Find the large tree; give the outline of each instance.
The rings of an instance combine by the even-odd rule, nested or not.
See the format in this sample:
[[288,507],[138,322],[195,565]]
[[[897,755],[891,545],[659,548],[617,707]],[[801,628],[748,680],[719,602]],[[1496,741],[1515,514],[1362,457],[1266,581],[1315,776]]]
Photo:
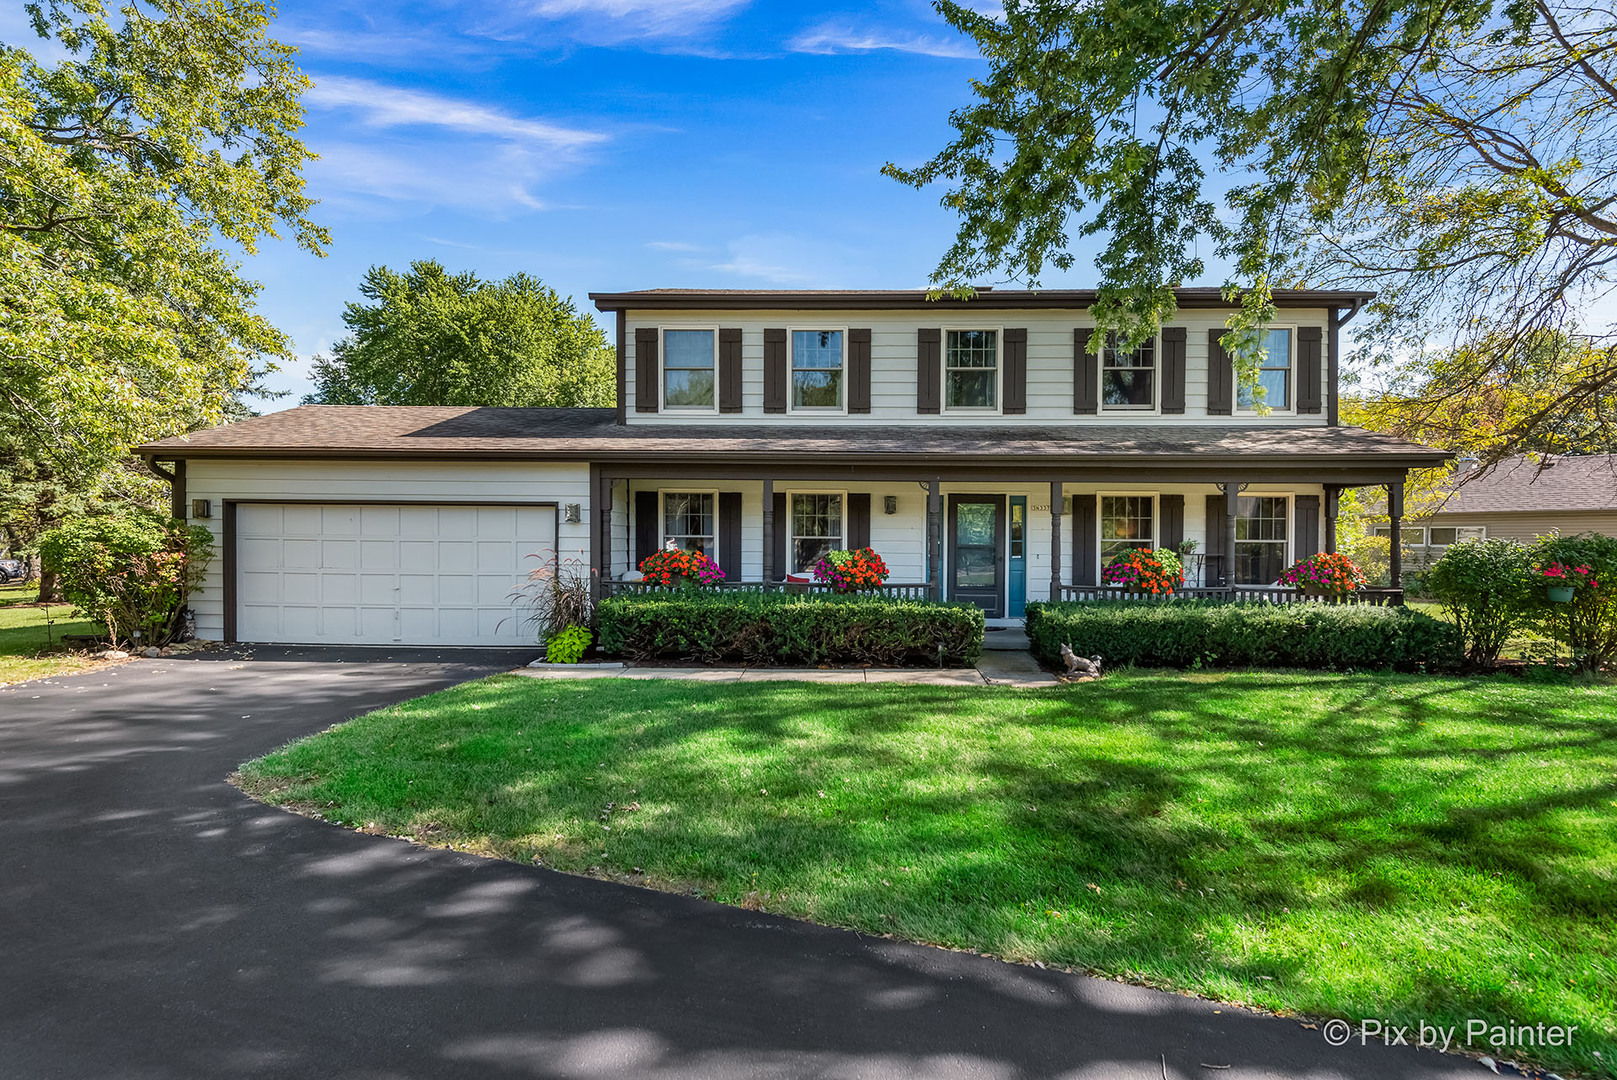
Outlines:
[[[1617,258],[1617,15],[1611,7],[1560,0],[1444,0],[1293,0],[1257,5],[1231,0],[1007,0],[1002,18],[936,0],[943,17],[977,41],[990,70],[972,85],[977,100],[951,114],[956,136],[938,156],[912,169],[889,164],[888,174],[915,186],[946,182],[945,204],[961,215],[959,234],[934,274],[938,287],[961,290],[992,273],[1035,286],[1047,267],[1071,268],[1075,237],[1099,237],[1097,325],[1143,338],[1175,310],[1171,286],[1203,277],[1208,252],[1228,260],[1243,307],[1232,319],[1238,365],[1249,382],[1258,356],[1256,328],[1273,315],[1269,291],[1283,285],[1356,285],[1380,290],[1363,338],[1369,363],[1404,362],[1429,350],[1471,352],[1476,385],[1514,378],[1526,348],[1545,333],[1571,331],[1593,301],[1609,294]],[[1585,327],[1591,353],[1568,397],[1568,407],[1617,385],[1617,354],[1604,325]],[[1491,457],[1523,445],[1506,438],[1488,448]]]
[[568,299],[523,273],[500,281],[484,281],[470,273],[451,274],[436,261],[415,261],[403,274],[383,266],[371,268],[359,288],[364,300],[347,304],[343,318],[350,335],[334,344],[331,356],[315,358],[316,391],[304,400],[324,404],[509,406],[606,406],[615,400],[615,356],[601,328]]

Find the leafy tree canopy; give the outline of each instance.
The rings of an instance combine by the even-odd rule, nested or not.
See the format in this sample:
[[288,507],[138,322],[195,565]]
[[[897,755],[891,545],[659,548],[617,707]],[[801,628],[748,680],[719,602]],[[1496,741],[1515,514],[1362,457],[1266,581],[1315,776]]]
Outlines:
[[[971,103],[950,115],[956,136],[936,157],[912,169],[889,164],[886,173],[916,187],[946,182],[945,204],[961,216],[958,236],[934,273],[938,287],[959,290],[995,271],[1035,287],[1047,265],[1070,269],[1074,237],[1102,237],[1095,323],[1139,340],[1175,311],[1171,286],[1203,276],[1207,251],[1229,259],[1243,307],[1231,320],[1238,368],[1250,384],[1274,286],[1341,286],[1377,288],[1362,359],[1374,363],[1455,346],[1478,354],[1470,376],[1482,383],[1508,377],[1516,344],[1544,331],[1570,329],[1580,308],[1610,291],[1617,240],[1617,10],[1575,0],[1462,0],[1436,5],[1405,0],[1294,0],[1261,6],[1220,0],[1007,0],[1000,18],[951,0],[935,0],[943,17],[977,42],[990,67]],[[1609,339],[1595,337],[1584,393],[1617,384],[1617,356]]]
[[416,261],[405,273],[373,266],[359,288],[365,301],[348,304],[342,318],[351,335],[335,344],[331,357],[317,357],[313,366],[317,389],[305,402],[331,404],[601,407],[615,402],[615,354],[602,331],[589,316],[535,278],[520,273],[502,281],[482,281],[471,273],[451,274],[435,261]]
[[64,60],[43,64],[16,43],[0,44],[0,401],[0,447],[9,465],[25,461],[57,477],[92,477],[138,442],[216,423],[259,366],[289,352],[285,338],[254,311],[256,284],[244,278],[234,252],[254,252],[262,238],[286,235],[306,249],[320,253],[328,235],[310,220],[301,169],[312,156],[296,136],[304,118],[299,96],[309,84],[293,63],[293,51],[268,37],[269,14],[258,0],[133,0],[112,14],[99,0],[38,0],[26,6],[36,32],[67,51]]

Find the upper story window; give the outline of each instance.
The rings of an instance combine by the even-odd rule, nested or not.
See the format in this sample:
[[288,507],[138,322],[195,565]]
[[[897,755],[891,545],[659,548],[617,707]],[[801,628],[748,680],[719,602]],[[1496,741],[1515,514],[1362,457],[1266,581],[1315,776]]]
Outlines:
[[998,332],[994,330],[950,330],[946,333],[944,362],[945,410],[990,410],[998,409],[999,378]]
[[790,532],[792,573],[808,573],[825,552],[844,549],[844,501],[841,493],[793,493],[790,504]]
[[663,504],[663,546],[699,553],[712,557],[716,554],[715,499],[714,493],[664,492],[662,496]]
[[1287,566],[1288,500],[1287,496],[1240,496],[1238,500],[1235,522],[1234,579],[1235,584],[1258,585],[1273,584]]
[[1148,550],[1155,547],[1155,533],[1154,496],[1122,496],[1102,495],[1100,502],[1100,559],[1103,567],[1131,548]]
[[840,330],[794,330],[791,334],[791,406],[793,410],[813,411],[818,410],[839,411],[843,408],[844,332]]
[[[1273,410],[1289,410],[1292,406],[1292,332],[1290,328],[1270,328],[1265,335],[1264,343],[1266,355],[1258,374],[1258,383],[1266,390],[1263,403]],[[1253,408],[1257,402],[1249,387],[1241,386],[1237,403],[1243,408]]]
[[710,411],[716,408],[715,398],[716,332],[710,329],[668,329],[663,332],[663,407],[672,410],[684,409]]
[[1101,405],[1107,409],[1149,410],[1156,406],[1156,351],[1154,338],[1133,349],[1125,349],[1118,344],[1117,334],[1109,335],[1102,359],[1101,372]]

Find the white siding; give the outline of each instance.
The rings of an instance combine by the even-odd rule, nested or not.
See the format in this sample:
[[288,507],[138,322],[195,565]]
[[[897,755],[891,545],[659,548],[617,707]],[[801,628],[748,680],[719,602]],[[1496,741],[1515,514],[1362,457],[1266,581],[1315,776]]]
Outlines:
[[[761,423],[803,425],[844,424],[1048,424],[1056,422],[1078,425],[1232,424],[1324,425],[1326,413],[1304,415],[1276,411],[1266,418],[1251,415],[1211,416],[1207,414],[1208,330],[1224,327],[1226,313],[1220,310],[1184,309],[1172,324],[1186,328],[1186,412],[1179,416],[1103,410],[1094,416],[1073,414],[1073,329],[1092,324],[1081,310],[985,310],[968,316],[957,307],[935,311],[798,311],[628,312],[625,336],[628,422],[732,425]],[[1027,411],[1024,416],[917,414],[916,331],[921,327],[1027,328]],[[763,334],[766,327],[812,327],[869,327],[872,332],[871,414],[863,416],[763,413]],[[635,328],[680,325],[742,328],[743,414],[675,412],[641,413],[635,412]],[[1328,312],[1324,308],[1284,310],[1275,325],[1328,327]],[[1322,344],[1322,389],[1327,389],[1328,361]]]
[[1437,525],[1445,526],[1486,527],[1488,537],[1513,538],[1529,542],[1550,534],[1568,536],[1586,532],[1617,536],[1617,511],[1559,512],[1536,511],[1516,513],[1440,513],[1425,519],[1405,518],[1405,526]]
[[192,599],[199,637],[218,639],[224,634],[223,501],[230,500],[303,502],[388,501],[431,504],[472,504],[537,502],[578,503],[582,509],[578,524],[558,523],[559,557],[581,560],[586,574],[589,562],[589,469],[587,465],[520,462],[467,462],[243,460],[242,459],[191,459],[187,466],[187,498],[211,500],[214,517],[192,522],[209,528],[215,535],[214,553],[201,589]]

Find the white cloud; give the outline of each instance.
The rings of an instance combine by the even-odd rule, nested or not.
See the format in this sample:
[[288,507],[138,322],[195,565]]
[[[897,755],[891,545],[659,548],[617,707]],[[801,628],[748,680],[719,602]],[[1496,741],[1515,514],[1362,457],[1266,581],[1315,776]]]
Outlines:
[[747,4],[748,0],[538,0],[533,9],[538,15],[553,19],[580,17],[609,19],[617,25],[614,29],[621,33],[654,36],[685,36],[696,32]]
[[700,252],[706,250],[704,247],[692,243],[672,241],[648,241],[644,246],[649,249],[661,251],[692,253]]
[[413,126],[434,126],[516,142],[535,142],[556,150],[573,150],[606,141],[606,134],[570,128],[534,119],[520,117],[477,103],[344,76],[319,77],[303,99],[313,107],[357,112],[366,125],[377,128]]
[[312,193],[328,208],[354,217],[392,216],[393,208],[378,205],[378,200],[396,204],[413,204],[420,209],[442,206],[496,213],[545,209],[545,205],[532,188],[556,169],[555,156],[510,144],[491,145],[462,140],[446,144],[400,143],[382,146],[345,142],[321,143],[320,159],[308,165]]
[[[822,242],[807,241],[802,238],[777,235],[750,235],[727,243],[728,258],[725,262],[709,265],[706,269],[735,277],[758,280],[776,285],[801,287],[814,285],[824,280],[825,274],[809,268],[804,262],[825,265],[834,265],[839,255]],[[780,257],[789,252],[797,258],[789,262]]]
[[890,50],[941,58],[964,59],[977,57],[979,53],[962,39],[950,39],[921,34],[897,34],[885,31],[856,28],[850,25],[828,22],[804,30],[789,41],[787,47],[794,52],[826,55]]

